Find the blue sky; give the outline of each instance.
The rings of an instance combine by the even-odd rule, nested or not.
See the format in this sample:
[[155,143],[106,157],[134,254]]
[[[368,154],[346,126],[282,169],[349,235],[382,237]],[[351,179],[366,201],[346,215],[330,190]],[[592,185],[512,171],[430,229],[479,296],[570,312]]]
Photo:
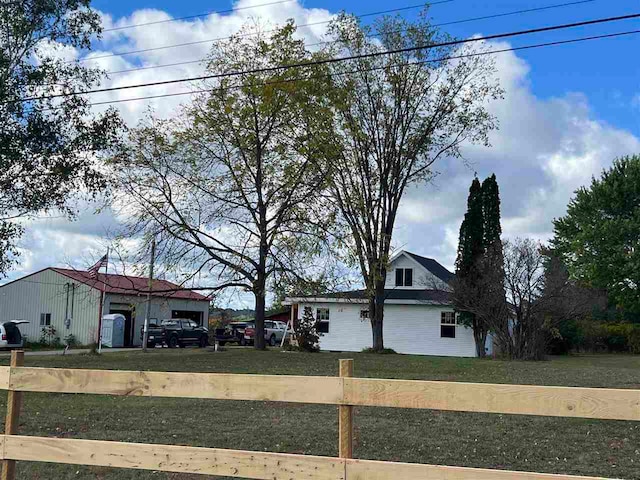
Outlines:
[[[621,38],[598,40],[571,45],[545,48],[519,52],[518,56],[529,62],[532,67],[530,78],[532,92],[542,98],[562,96],[569,92],[582,92],[586,94],[598,118],[640,134],[640,101],[631,101],[640,93],[640,63],[632,57],[640,50],[640,34]],[[591,2],[536,12],[441,27],[456,37],[465,37],[475,34],[490,34],[554,24],[569,23],[603,17],[609,17],[640,12],[640,0],[625,1],[596,0]],[[455,0],[449,3],[435,5],[430,8],[435,23],[441,23],[569,2],[565,0],[503,0],[488,2],[473,0]],[[175,17],[180,17],[215,10],[225,10],[233,7],[233,2],[220,1],[214,2],[195,0],[179,2],[167,0],[126,1],[120,0],[100,0],[93,3],[96,8],[118,17],[130,15],[137,9],[160,9]],[[632,30],[640,30],[640,19],[602,25],[570,29],[566,31],[532,35],[512,40],[513,46]],[[415,1],[391,2],[376,0],[365,2],[343,2],[332,0],[302,1],[305,8],[322,8],[335,12],[343,9],[354,14],[361,14],[419,4]],[[409,19],[416,14],[417,9],[399,13]],[[278,7],[285,11],[289,5],[285,3]],[[364,21],[372,21],[371,16]],[[268,3],[262,0],[257,3]]]
[[[496,75],[505,91],[505,98],[488,106],[501,128],[490,134],[491,148],[469,145],[462,149],[466,162],[444,158],[435,167],[439,174],[433,183],[412,186],[403,198],[394,233],[394,246],[436,259],[449,268],[453,268],[460,224],[464,215],[469,185],[475,173],[482,179],[495,172],[501,189],[503,238],[528,237],[544,242],[552,236],[552,220],[563,215],[575,189],[587,184],[618,156],[640,153],[640,64],[637,60],[640,35],[495,55]],[[343,7],[355,15],[412,5],[412,1],[388,3],[377,0],[346,4],[332,0],[292,0],[287,3],[223,15],[109,32],[91,53],[66,49],[63,53],[67,59],[91,60],[91,64],[112,72],[144,66],[150,67],[200,59],[208,53],[211,43],[124,56],[121,52],[228,36],[240,29],[250,14],[273,26],[293,16],[299,24],[328,20]],[[75,222],[53,216],[28,223],[19,266],[9,275],[9,280],[48,266],[68,266],[85,269],[103,255],[111,234],[118,229],[118,217],[106,209],[96,216],[94,205],[86,205]],[[640,0],[626,1],[596,0],[574,6],[444,27],[449,34],[464,38],[640,12]],[[98,0],[92,5],[103,14],[105,29],[231,8],[230,2],[147,0]],[[457,0],[431,8],[434,24],[569,2],[561,0],[494,1]],[[631,30],[640,30],[640,20],[629,20],[617,23],[539,34],[490,43],[491,50]],[[167,68],[156,68],[110,75],[102,87],[113,87],[195,76],[204,72],[198,63]],[[150,107],[163,118],[176,116],[180,104],[189,100],[188,95],[160,99],[115,104],[126,121],[133,126]],[[186,84],[102,93],[92,97],[93,101],[109,101],[141,96],[183,92],[190,88]],[[325,25],[298,30],[301,37],[310,43],[321,40]],[[252,299],[230,295],[227,304],[238,307],[252,307]],[[267,3],[271,0],[238,0],[237,6],[244,7]],[[408,17],[414,16],[418,9],[402,13]]]

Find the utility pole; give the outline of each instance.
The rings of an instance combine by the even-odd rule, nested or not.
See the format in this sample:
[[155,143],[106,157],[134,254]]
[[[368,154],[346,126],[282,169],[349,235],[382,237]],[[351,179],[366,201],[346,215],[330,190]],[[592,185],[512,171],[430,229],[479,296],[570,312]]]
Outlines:
[[143,341],[142,348],[145,353],[147,351],[148,335],[151,305],[151,295],[153,280],[153,276],[155,257],[156,245],[155,236],[152,241],[150,262],[148,284],[148,290],[146,304],[146,310],[143,331]]

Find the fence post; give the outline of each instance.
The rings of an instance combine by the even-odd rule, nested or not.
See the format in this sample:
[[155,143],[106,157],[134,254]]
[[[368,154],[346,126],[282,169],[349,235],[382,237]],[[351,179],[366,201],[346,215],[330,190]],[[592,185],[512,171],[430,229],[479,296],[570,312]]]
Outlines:
[[[339,405],[339,458],[353,458],[353,438],[354,434],[353,421],[353,406],[347,405]],[[339,373],[340,377],[353,377],[353,359],[339,359]]]
[[[20,412],[22,400],[22,392],[10,390],[8,392],[5,425],[5,435],[9,435],[16,434],[18,429]],[[1,480],[15,480],[16,476],[16,464],[15,460],[3,460],[3,464]],[[24,365],[24,351],[13,350],[11,353],[10,367],[19,367]]]

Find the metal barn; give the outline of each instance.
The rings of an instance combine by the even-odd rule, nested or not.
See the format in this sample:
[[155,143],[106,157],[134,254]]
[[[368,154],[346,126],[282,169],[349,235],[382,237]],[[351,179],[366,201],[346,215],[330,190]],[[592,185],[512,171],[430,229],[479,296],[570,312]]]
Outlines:
[[[72,334],[79,343],[88,344],[97,341],[102,311],[106,314],[122,314],[125,318],[124,346],[141,346],[140,331],[144,323],[147,282],[147,278],[100,273],[93,277],[86,271],[50,267],[0,286],[0,321],[20,319],[30,322],[19,326],[21,331],[29,341],[39,341],[43,327],[53,326],[61,340]],[[197,292],[183,289],[173,283],[163,280],[154,280],[152,289],[151,312],[150,318],[155,321],[170,318],[189,318],[202,324],[208,319],[209,299]]]

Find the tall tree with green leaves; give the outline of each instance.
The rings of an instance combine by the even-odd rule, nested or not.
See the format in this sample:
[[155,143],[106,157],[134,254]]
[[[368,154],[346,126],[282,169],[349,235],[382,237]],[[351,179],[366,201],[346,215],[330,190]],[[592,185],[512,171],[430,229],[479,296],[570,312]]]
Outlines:
[[402,199],[408,187],[427,184],[432,178],[434,165],[442,158],[460,158],[462,144],[468,142],[488,145],[488,132],[496,127],[495,119],[487,109],[488,104],[503,95],[496,78],[493,59],[480,55],[466,55],[475,48],[453,46],[448,42],[452,38],[430,23],[428,8],[414,21],[386,15],[369,26],[362,25],[353,16],[343,15],[336,19],[330,30],[336,55],[349,58],[331,65],[335,90],[335,139],[339,147],[331,162],[331,191],[349,235],[345,236],[345,243],[355,264],[359,267],[368,298],[373,350],[384,350],[383,328],[386,278],[395,224]]
[[[460,228],[458,254],[456,262],[456,278],[454,284],[454,289],[459,285],[465,285],[465,291],[475,290],[481,281],[482,273],[480,269],[480,263],[485,251],[484,245],[485,233],[485,222],[483,205],[484,193],[480,182],[476,176],[470,186],[467,204],[467,211]],[[471,327],[473,331],[477,355],[481,357],[485,356],[485,345],[488,332],[482,319],[477,314],[461,309],[460,318],[462,323]]]
[[593,178],[590,186],[578,189],[570,202],[565,216],[554,221],[554,238],[551,244],[567,266],[572,277],[593,287],[605,289],[617,306],[629,312],[640,313],[640,155],[617,158],[610,169],[604,171],[599,179]]
[[53,210],[73,216],[74,210],[70,197],[78,198],[78,191],[90,195],[105,188],[105,180],[98,167],[96,156],[110,147],[116,139],[120,121],[112,110],[99,117],[92,117],[87,99],[80,95],[51,98],[53,94],[73,93],[89,89],[100,81],[102,73],[76,62],[67,62],[60,53],[71,48],[89,48],[92,36],[101,34],[100,15],[89,8],[90,0],[22,0],[0,2],[0,274],[4,274],[16,260],[16,244],[23,232],[22,219]]
[[[255,301],[256,349],[265,349],[264,322],[267,290],[281,284],[308,283],[309,276],[318,273],[313,263],[326,243],[326,224],[332,221],[335,209],[321,205],[322,193],[327,183],[327,166],[319,160],[331,155],[324,150],[331,147],[332,116],[327,92],[329,79],[324,66],[312,64],[322,56],[310,53],[301,40],[295,38],[295,25],[291,22],[267,34],[258,27],[249,25],[229,40],[215,44],[208,59],[208,72],[217,74],[252,71],[241,75],[231,75],[204,83],[201,94],[171,122],[152,120],[131,131],[127,148],[114,162],[114,173],[119,189],[119,202],[130,219],[126,234],[157,240],[159,256],[165,265],[175,270],[189,272],[181,280],[215,292],[228,288],[253,294]],[[277,68],[283,65],[310,63],[304,68]]]

